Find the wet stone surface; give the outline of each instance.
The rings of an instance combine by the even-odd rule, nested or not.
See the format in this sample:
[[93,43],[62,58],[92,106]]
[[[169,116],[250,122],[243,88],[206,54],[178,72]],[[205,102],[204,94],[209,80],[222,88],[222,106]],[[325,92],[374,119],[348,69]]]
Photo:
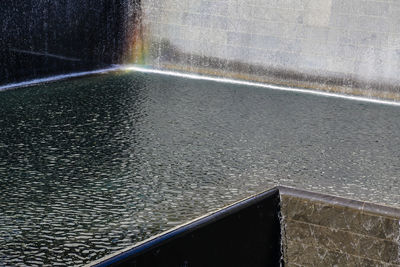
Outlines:
[[0,265],[82,265],[207,212],[249,195],[279,184],[400,207],[400,162],[400,108],[395,107],[227,84],[136,73],[119,73],[85,78],[2,92],[0,98]]

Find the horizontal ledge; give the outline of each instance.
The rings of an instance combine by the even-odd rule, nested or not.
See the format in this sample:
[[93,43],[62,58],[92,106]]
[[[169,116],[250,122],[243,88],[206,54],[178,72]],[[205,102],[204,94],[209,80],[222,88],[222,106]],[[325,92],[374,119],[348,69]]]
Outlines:
[[363,212],[364,213],[371,213],[383,216],[393,217],[396,218],[400,218],[400,209],[393,207],[352,199],[314,192],[309,191],[285,186],[277,186],[276,188],[278,189],[281,195],[291,196],[306,199],[330,204],[340,206],[352,208]]

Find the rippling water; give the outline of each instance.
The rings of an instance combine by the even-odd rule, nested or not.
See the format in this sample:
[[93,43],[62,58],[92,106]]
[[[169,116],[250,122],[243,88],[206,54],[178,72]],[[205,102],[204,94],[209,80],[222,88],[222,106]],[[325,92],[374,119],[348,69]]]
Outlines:
[[227,84],[137,73],[115,73],[7,91],[0,94],[0,265],[73,265],[81,265],[139,241],[197,216],[274,185],[282,184],[400,207],[400,108],[394,107]]

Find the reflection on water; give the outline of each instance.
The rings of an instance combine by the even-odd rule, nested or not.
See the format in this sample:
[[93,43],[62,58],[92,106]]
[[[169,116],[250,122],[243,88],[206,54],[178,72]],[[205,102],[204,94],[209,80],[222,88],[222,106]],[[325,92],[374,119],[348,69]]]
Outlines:
[[127,246],[206,212],[277,184],[284,184],[349,197],[399,206],[400,140],[400,108],[240,86],[135,73],[120,73],[79,79],[4,92],[0,96],[0,265],[83,264]]

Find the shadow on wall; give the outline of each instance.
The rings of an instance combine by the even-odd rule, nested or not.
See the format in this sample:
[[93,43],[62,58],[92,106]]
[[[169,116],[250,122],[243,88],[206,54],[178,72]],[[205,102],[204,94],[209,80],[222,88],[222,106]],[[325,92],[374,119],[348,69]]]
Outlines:
[[57,74],[101,68],[111,64],[121,63],[125,51],[129,50],[132,32],[140,14],[140,0],[93,0],[81,1],[77,0],[35,1],[31,0],[25,1],[8,0],[1,3],[0,20],[0,84],[4,84]]
[[317,73],[311,74],[294,69],[272,66],[264,66],[261,64],[255,64],[245,63],[239,60],[229,60],[225,58],[207,56],[184,52],[165,38],[157,41],[151,40],[145,40],[148,50],[148,54],[145,59],[145,63],[159,69],[169,69],[179,71],[196,73],[213,76],[230,78],[270,84],[326,91],[336,93],[382,98],[399,101],[400,99],[400,93],[398,84],[381,81],[369,81],[362,78],[349,74],[339,74],[321,75]]

